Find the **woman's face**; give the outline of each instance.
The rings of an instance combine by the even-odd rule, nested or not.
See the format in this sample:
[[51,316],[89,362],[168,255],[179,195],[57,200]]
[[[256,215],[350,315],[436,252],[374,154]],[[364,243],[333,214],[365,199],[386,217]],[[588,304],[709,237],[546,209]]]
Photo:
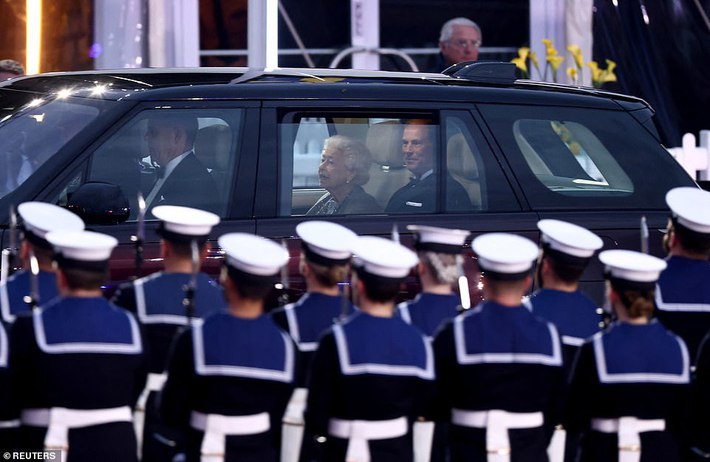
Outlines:
[[349,184],[354,175],[346,166],[346,159],[342,151],[333,148],[326,145],[323,151],[319,168],[319,180],[321,186],[330,192],[332,192]]

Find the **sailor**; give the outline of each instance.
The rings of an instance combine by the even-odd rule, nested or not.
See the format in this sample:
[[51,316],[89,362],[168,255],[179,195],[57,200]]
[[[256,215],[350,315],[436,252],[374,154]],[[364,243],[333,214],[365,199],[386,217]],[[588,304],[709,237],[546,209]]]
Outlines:
[[679,439],[686,409],[686,396],[690,381],[690,365],[688,352],[684,342],[653,318],[654,304],[654,287],[661,271],[667,266],[664,261],[652,256],[630,250],[608,250],[600,253],[599,258],[604,265],[607,282],[607,298],[617,319],[609,328],[596,334],[582,345],[579,351],[571,378],[570,393],[565,420],[567,428],[582,432],[581,449],[581,461],[600,461],[618,460],[622,462],[655,461],[673,462],[679,460]]
[[[301,238],[302,248],[299,264],[299,269],[305,280],[307,292],[295,303],[289,304],[270,313],[275,323],[290,334],[298,348],[298,366],[296,372],[296,389],[284,416],[284,429],[282,451],[282,462],[298,460],[303,433],[303,412],[307,399],[306,379],[313,355],[318,345],[318,339],[334,322],[351,314],[353,307],[351,302],[340,290],[338,284],[348,282],[352,244],[357,237],[351,230],[335,223],[322,221],[307,221],[296,225],[296,233]],[[310,459],[313,448],[304,447],[304,459]],[[310,439],[305,446],[312,446]]]
[[[600,330],[604,325],[602,308],[597,308],[594,302],[579,289],[579,280],[589,263],[595,251],[602,247],[603,242],[597,235],[580,226],[554,219],[543,219],[536,224],[541,232],[541,249],[536,268],[536,282],[539,288],[528,298],[524,299],[524,304],[536,315],[554,324],[561,336],[565,371],[565,376],[569,375],[577,351],[584,341]],[[559,426],[555,430],[548,452],[554,462],[563,460],[572,461],[577,451],[578,435],[569,434],[563,427]]]
[[482,278],[484,301],[474,308],[448,321],[434,339],[438,389],[437,418],[451,420],[449,443],[452,461],[477,461],[500,462],[514,460],[547,461],[546,449],[560,410],[559,400],[564,384],[563,361],[559,336],[554,325],[535,316],[522,305],[522,298],[531,285],[533,264],[538,255],[538,247],[527,238],[505,233],[489,233],[473,239],[472,248],[477,256]]
[[9,363],[18,404],[22,410],[21,415],[23,438],[21,446],[29,450],[61,449],[64,453],[62,460],[81,461],[137,461],[136,441],[132,423],[132,409],[146,381],[147,363],[140,326],[132,314],[112,304],[103,297],[101,288],[107,277],[109,257],[118,240],[106,235],[85,231],[62,231],[49,232],[45,237],[53,246],[60,297],[42,305],[40,309],[17,317],[11,332]]
[[221,220],[215,214],[197,209],[178,206],[157,206],[151,211],[160,221],[157,232],[161,238],[161,254],[164,270],[122,285],[113,298],[114,303],[135,313],[144,327],[149,355],[149,375],[146,388],[138,401],[136,411],[136,431],[144,461],[160,460],[179,437],[160,426],[155,394],[162,388],[166,378],[165,371],[170,348],[179,330],[185,328],[192,318],[203,318],[227,307],[221,288],[199,269],[206,258],[209,246],[207,240],[212,229]]
[[0,281],[0,311],[2,315],[2,320],[7,326],[13,323],[17,314],[31,310],[28,302],[33,285],[30,264],[31,254],[36,260],[39,271],[36,279],[38,302],[43,303],[48,302],[58,296],[55,272],[52,267],[52,247],[45,238],[49,231],[62,229],[79,231],[84,229],[84,223],[78,216],[67,210],[52,204],[40,202],[26,202],[18,205],[18,213],[23,221],[22,230],[22,241],[20,245],[20,257],[25,269],[15,273],[5,281]]
[[579,280],[595,252],[603,246],[602,241],[597,235],[582,227],[563,221],[551,219],[543,219],[536,224],[541,232],[541,251],[536,268],[536,281],[539,288],[525,301],[533,313],[554,324],[561,336],[566,371],[569,371],[578,347],[603,327],[602,310],[579,289]]
[[710,257],[710,192],[690,187],[674,188],[666,194],[666,202],[671,211],[664,240],[664,246],[668,254],[667,267],[661,274],[655,293],[658,319],[670,330],[679,335],[687,344],[691,359],[691,364],[694,364],[697,351],[701,341],[710,328],[710,265],[708,261]]
[[291,339],[264,312],[264,303],[277,280],[281,267],[288,262],[288,254],[279,244],[251,234],[233,233],[221,236],[218,241],[227,254],[220,278],[228,304],[227,309],[195,322],[192,328],[179,335],[169,362],[168,377],[161,397],[161,415],[167,424],[187,430],[187,461],[277,461],[279,457],[280,436],[282,417],[294,387],[295,367],[295,347]]
[[358,238],[354,244],[352,285],[355,304],[359,309],[344,321],[333,326],[321,339],[311,367],[309,394],[305,417],[307,435],[315,436],[322,444],[322,460],[373,461],[413,461],[413,444],[410,430],[413,419],[425,413],[424,407],[429,404],[434,376],[433,354],[430,344],[419,331],[394,314],[394,301],[400,290],[400,286],[417,262],[416,255],[408,249],[392,241],[372,236]]
[[442,322],[457,315],[461,307],[460,298],[454,293],[453,288],[462,273],[463,260],[461,253],[466,238],[470,235],[468,231],[427,226],[410,225],[406,228],[414,232],[414,247],[419,258],[417,269],[422,290],[413,300],[400,303],[397,307],[398,314],[408,323],[418,327],[430,340]]
[[[409,224],[406,228],[414,233],[414,246],[419,259],[416,269],[422,290],[413,300],[403,302],[397,305],[397,312],[404,321],[417,327],[430,341],[443,322],[456,316],[462,309],[461,298],[454,293],[453,286],[463,274],[463,265],[462,248],[470,232],[462,230]],[[434,427],[434,423],[418,419],[413,428],[415,451],[415,459],[422,455],[423,460],[446,460],[445,444],[447,437],[448,424],[441,422]],[[437,443],[433,445],[433,438],[437,438]],[[438,453],[431,453],[433,447]],[[468,293],[462,295],[467,297]]]

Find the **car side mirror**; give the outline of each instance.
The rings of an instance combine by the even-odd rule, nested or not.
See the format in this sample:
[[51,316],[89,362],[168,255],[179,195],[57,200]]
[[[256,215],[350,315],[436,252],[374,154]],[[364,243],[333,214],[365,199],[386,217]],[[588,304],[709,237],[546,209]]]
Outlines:
[[76,214],[83,219],[86,225],[95,225],[118,224],[124,222],[129,218],[130,212],[129,202],[118,185],[104,182],[87,182],[79,187],[71,196],[68,201],[66,208]]

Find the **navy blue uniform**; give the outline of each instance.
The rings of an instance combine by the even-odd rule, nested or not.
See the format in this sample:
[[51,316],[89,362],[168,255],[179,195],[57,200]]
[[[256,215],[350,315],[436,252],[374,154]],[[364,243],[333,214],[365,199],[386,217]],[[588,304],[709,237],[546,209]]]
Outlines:
[[460,305],[460,298],[454,294],[442,295],[444,294],[420,293],[413,300],[400,303],[397,307],[398,312],[404,321],[419,328],[428,338],[432,338],[437,330],[443,322],[454,317],[458,314]]
[[[190,280],[191,274],[158,272],[121,286],[114,297],[114,303],[136,313],[139,320],[145,327],[146,336],[149,347],[150,365],[150,373],[160,373],[165,370],[171,345],[179,328],[189,323],[183,303],[185,295],[184,289]],[[195,307],[193,315],[196,318],[204,318],[225,308],[226,304],[221,288],[217,285],[205,273],[198,273],[194,303]]]
[[[334,435],[334,426],[338,422],[346,425],[356,420],[367,421],[387,421],[396,419],[403,427],[392,436],[380,436],[367,442],[372,462],[389,461],[411,461],[413,457],[412,436],[409,430],[412,420],[425,413],[430,400],[434,376],[433,354],[429,343],[418,330],[408,325],[400,317],[383,318],[360,312],[354,314],[341,324],[337,324],[322,338],[312,364],[308,401],[305,415],[306,434],[312,436],[320,435],[328,437],[323,449],[322,461],[344,461],[349,440]],[[392,431],[398,424],[392,423],[386,430]]]
[[[296,364],[293,341],[265,314],[255,319],[242,319],[222,311],[207,318],[179,336],[168,369],[168,380],[164,388],[161,403],[161,414],[166,423],[184,430],[188,434],[187,461],[199,461],[204,435],[204,417],[208,415],[265,418],[268,426],[253,434],[229,435],[222,439],[226,461],[277,461],[279,456],[281,419],[292,392]],[[230,428],[245,426],[247,433],[255,429],[253,424],[236,424]]]
[[710,414],[710,334],[708,334],[703,341],[699,350],[697,358],[697,366],[693,392],[692,411],[691,437],[693,445],[697,447],[706,454],[710,454],[710,419],[707,418]]
[[[30,285],[31,272],[23,270],[11,275],[5,284],[0,285],[0,311],[2,315],[2,321],[7,325],[12,324],[18,314],[25,313],[30,311],[29,305],[24,301],[24,297],[30,295]],[[51,272],[40,271],[38,275],[38,282],[39,296],[41,304],[46,304],[58,296],[58,292],[55,273]]]
[[[295,303],[289,304],[272,312],[271,315],[275,323],[288,332],[298,347],[298,369],[296,373],[296,387],[305,387],[308,371],[319,340],[322,334],[336,322],[343,313],[343,296],[332,296],[319,293],[306,293]],[[351,314],[354,308],[350,301],[346,301],[346,314]]]
[[22,448],[37,450],[44,448],[47,425],[36,410],[63,408],[74,410],[118,410],[125,417],[110,422],[68,429],[69,461],[137,461],[135,436],[131,419],[131,411],[146,381],[147,363],[139,324],[131,314],[100,297],[87,298],[57,298],[32,314],[18,317],[11,331],[10,352],[10,364],[15,395],[22,410]]
[[593,301],[580,291],[567,292],[542,288],[538,290],[531,295],[528,301],[532,313],[554,324],[561,338],[566,369],[570,369],[578,348],[590,337],[601,330],[602,317],[597,312],[597,308]]
[[668,267],[660,274],[655,293],[658,318],[667,328],[680,336],[687,344],[692,364],[693,364],[701,341],[710,329],[710,277],[710,264],[706,261],[674,256],[667,260]]
[[[559,336],[554,326],[535,316],[522,306],[508,307],[489,301],[449,321],[436,336],[434,343],[438,383],[437,419],[450,422],[450,449],[452,461],[487,461],[487,437],[503,434],[512,453],[512,460],[535,461],[547,460],[546,450],[554,425],[559,420],[561,392],[564,386],[563,360]],[[496,415],[502,417],[501,425],[495,425]]]
[[6,450],[11,449],[16,447],[18,435],[17,430],[19,426],[19,411],[16,405],[16,401],[13,395],[8,365],[9,347],[9,341],[7,333],[1,322],[0,324],[0,390],[3,390],[0,394],[0,448]]
[[671,462],[679,459],[678,438],[682,431],[680,425],[686,420],[687,396],[690,380],[688,351],[682,340],[665,329],[659,322],[654,320],[648,324],[638,325],[619,322],[613,324],[606,331],[598,333],[581,347],[573,372],[565,422],[565,426],[583,435],[581,442],[581,461],[616,461],[620,446],[631,445],[617,436],[620,429],[628,433],[619,419],[626,417],[638,419],[636,431],[640,445],[642,460]]

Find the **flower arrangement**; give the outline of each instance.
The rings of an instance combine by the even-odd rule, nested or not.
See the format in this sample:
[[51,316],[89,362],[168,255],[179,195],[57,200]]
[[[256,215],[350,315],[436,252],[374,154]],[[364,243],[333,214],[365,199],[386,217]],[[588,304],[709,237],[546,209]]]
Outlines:
[[[546,53],[544,70],[541,72],[536,53],[527,47],[522,47],[518,49],[518,57],[511,60],[521,71],[524,78],[531,78],[533,68],[541,80],[548,81],[548,72],[552,80],[555,84],[558,80],[558,70],[565,59],[553,45],[551,40],[547,39],[543,39],[542,41],[546,48]],[[596,88],[600,88],[604,84],[608,82],[614,82],[618,80],[614,72],[616,64],[613,60],[606,59],[607,68],[603,69],[599,67],[598,63],[594,61],[590,61],[586,63],[591,72],[592,85]],[[575,86],[581,82],[584,68],[584,61],[580,47],[576,45],[569,45],[567,49],[573,57],[574,63],[574,67],[568,67],[566,71]]]

